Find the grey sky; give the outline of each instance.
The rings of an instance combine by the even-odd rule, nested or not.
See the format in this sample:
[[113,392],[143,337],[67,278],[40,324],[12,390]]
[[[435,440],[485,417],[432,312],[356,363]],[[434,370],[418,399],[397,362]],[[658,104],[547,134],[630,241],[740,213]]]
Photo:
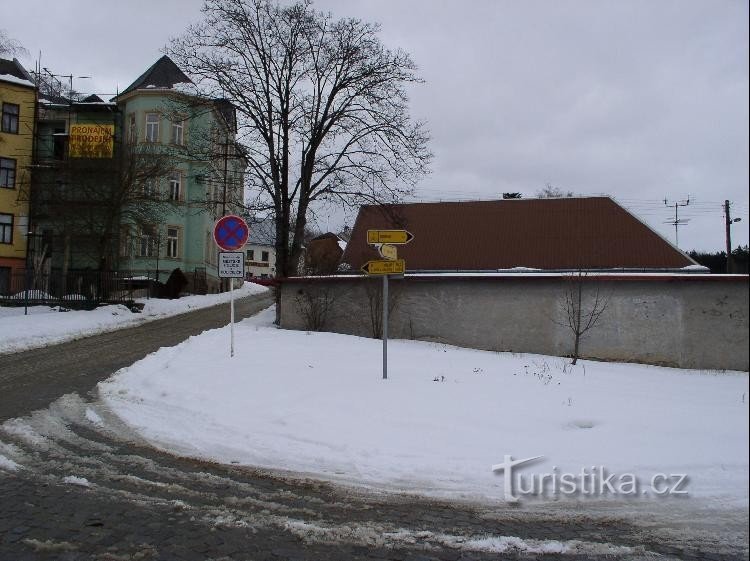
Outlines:
[[[426,83],[412,88],[413,116],[427,121],[432,134],[433,172],[418,186],[418,200],[497,198],[505,191],[518,191],[530,197],[547,183],[582,194],[611,194],[673,242],[674,229],[663,222],[671,215],[661,200],[682,200],[690,196],[693,203],[679,215],[692,221],[680,230],[680,248],[714,250],[724,248],[724,220],[721,205],[725,198],[733,202],[733,215],[743,219],[732,227],[733,245],[748,244],[748,3],[743,0],[591,0],[436,1],[424,0],[317,0],[314,6],[340,17],[351,16],[382,23],[384,44],[410,51]],[[109,93],[125,87],[161,55],[160,48],[199,16],[200,0],[58,1],[29,0],[14,6],[13,26],[6,30],[31,52],[23,61],[32,68],[40,50],[42,65],[58,73],[94,76],[73,82],[76,90]],[[337,228],[341,213],[317,214],[319,228]]]

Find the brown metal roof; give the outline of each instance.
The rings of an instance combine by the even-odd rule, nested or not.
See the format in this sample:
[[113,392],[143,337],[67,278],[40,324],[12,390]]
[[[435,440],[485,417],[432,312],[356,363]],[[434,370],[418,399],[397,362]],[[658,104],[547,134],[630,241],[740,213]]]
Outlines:
[[407,270],[449,271],[458,270],[492,270],[524,267],[547,270],[588,269],[674,269],[696,264],[692,259],[677,249],[608,197],[548,199],[512,199],[493,201],[422,203],[362,207],[358,216],[342,260],[356,270],[366,261],[379,258],[378,253],[367,244],[367,229],[406,229],[415,236],[411,243],[398,247],[399,257],[406,260]]

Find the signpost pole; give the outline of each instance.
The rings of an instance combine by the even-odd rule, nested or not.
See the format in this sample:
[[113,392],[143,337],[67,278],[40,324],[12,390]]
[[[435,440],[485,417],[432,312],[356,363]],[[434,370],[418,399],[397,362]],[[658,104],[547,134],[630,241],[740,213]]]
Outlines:
[[383,291],[382,298],[383,302],[382,321],[383,356],[383,379],[387,379],[387,352],[388,330],[388,274],[383,275]]
[[234,322],[235,318],[234,301],[234,278],[245,278],[244,266],[244,252],[237,252],[247,242],[249,231],[248,225],[243,218],[235,215],[224,215],[215,223],[213,235],[217,246],[224,251],[219,252],[218,275],[220,279],[230,278],[230,357],[234,357]]
[[229,278],[230,284],[230,358],[234,356],[234,323],[235,319],[234,298],[234,278]]
[[406,263],[404,259],[399,259],[396,245],[405,245],[412,241],[414,237],[412,233],[405,230],[367,230],[367,243],[374,246],[384,260],[369,260],[361,266],[360,270],[368,275],[383,275],[383,281],[382,297],[383,307],[381,316],[382,322],[381,328],[383,343],[383,379],[387,379],[387,351],[388,329],[388,275],[404,275],[406,268]]

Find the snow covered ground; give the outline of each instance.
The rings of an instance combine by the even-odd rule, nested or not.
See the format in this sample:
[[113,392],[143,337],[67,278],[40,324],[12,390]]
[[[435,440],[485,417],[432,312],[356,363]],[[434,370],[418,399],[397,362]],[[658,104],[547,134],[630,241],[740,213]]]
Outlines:
[[[24,307],[0,307],[0,354],[25,350],[76,339],[100,333],[133,326],[150,321],[180,314],[230,301],[230,294],[226,292],[220,294],[188,296],[174,300],[158,299],[141,299],[136,301],[145,304],[142,313],[133,313],[123,305],[113,305],[101,307],[91,311],[72,311],[60,312],[48,306],[33,306],[29,308],[29,315],[24,315]],[[256,284],[245,282],[243,286],[235,289],[235,299],[268,290]]]
[[[318,476],[337,481],[402,491],[485,500],[506,500],[503,474],[491,470],[509,455],[516,459],[544,456],[516,470],[530,481],[545,474],[579,474],[583,468],[595,477],[595,467],[616,475],[615,486],[629,473],[638,478],[639,488],[622,499],[649,500],[686,474],[678,490],[689,493],[659,499],[664,501],[698,497],[713,508],[736,508],[748,502],[748,373],[704,372],[639,365],[582,361],[575,367],[559,357],[488,352],[415,341],[395,340],[389,343],[389,380],[381,380],[381,341],[344,335],[280,330],[273,327],[273,308],[236,325],[236,356],[230,360],[227,350],[228,328],[208,331],[176,347],[161,349],[98,385],[104,404],[155,445],[181,454]],[[666,475],[651,488],[654,475]],[[576,497],[588,495],[585,484]],[[547,490],[542,497],[559,497]]]

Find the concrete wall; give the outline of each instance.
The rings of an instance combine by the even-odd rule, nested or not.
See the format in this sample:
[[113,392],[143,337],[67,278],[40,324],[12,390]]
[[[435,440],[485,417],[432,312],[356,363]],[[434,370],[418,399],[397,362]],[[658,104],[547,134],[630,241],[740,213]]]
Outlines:
[[[609,300],[598,326],[582,337],[580,353],[585,357],[608,360],[630,361],[686,368],[748,370],[748,276],[677,275],[673,276],[620,275],[587,278],[583,284],[584,310],[597,290]],[[572,352],[574,339],[571,330],[565,326],[564,295],[571,283],[562,276],[515,276],[509,277],[410,277],[390,280],[392,310],[389,325],[390,337],[433,341],[487,350],[537,353],[564,356]],[[379,298],[381,279],[331,277],[287,279],[282,286],[281,326],[290,329],[308,329],[304,312],[329,303],[322,330],[373,337],[370,300],[375,310],[381,306]]]

